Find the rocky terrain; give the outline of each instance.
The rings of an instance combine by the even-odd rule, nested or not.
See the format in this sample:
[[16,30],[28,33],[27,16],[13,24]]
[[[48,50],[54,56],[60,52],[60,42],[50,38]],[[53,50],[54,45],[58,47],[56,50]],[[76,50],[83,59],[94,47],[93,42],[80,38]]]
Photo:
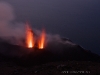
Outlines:
[[87,61],[64,61],[66,62],[60,61],[62,62],[51,62],[43,64],[31,66],[28,66],[28,67],[16,65],[15,63],[11,62],[0,62],[0,75],[56,75],[54,74],[59,75],[100,75],[100,63]]

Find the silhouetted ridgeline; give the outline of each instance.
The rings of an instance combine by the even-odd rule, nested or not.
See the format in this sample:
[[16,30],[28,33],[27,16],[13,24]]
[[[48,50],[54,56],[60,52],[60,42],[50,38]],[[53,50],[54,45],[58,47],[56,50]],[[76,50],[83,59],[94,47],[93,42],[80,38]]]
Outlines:
[[[47,47],[42,50],[40,50],[36,48],[32,49],[28,49],[28,48],[16,45],[11,44],[8,42],[2,40],[1,42],[0,40],[0,57],[1,55],[0,59],[1,59],[0,61],[13,61],[18,64],[26,65],[26,64],[29,65],[39,64],[48,62],[57,61],[69,61],[67,60],[74,61],[89,61],[100,62],[100,56],[91,52],[87,50],[85,50],[78,45],[74,44],[76,45],[66,44],[67,43],[63,44],[61,43],[53,46],[52,47],[53,43],[49,43]],[[54,47],[56,46],[61,46],[59,50],[59,47]],[[68,40],[67,40],[67,41],[71,42]],[[23,63],[24,61],[24,64]]]

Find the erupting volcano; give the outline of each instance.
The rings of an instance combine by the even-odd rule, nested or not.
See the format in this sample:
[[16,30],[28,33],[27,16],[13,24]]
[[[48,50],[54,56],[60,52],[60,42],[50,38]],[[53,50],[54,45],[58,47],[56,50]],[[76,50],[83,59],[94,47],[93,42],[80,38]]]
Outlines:
[[40,38],[39,37],[38,47],[39,45],[39,49],[43,49],[44,48],[45,40],[45,32],[43,28]]
[[26,43],[28,48],[33,48],[35,43],[34,36],[32,30],[29,25],[30,24],[26,23]]
[[[43,49],[44,48],[45,40],[45,30],[43,29],[41,34],[39,38],[40,39],[35,38],[34,32],[33,31],[29,25],[29,23],[26,23],[26,44],[28,48],[34,48],[36,44],[36,42],[37,42],[38,48],[39,49]],[[39,40],[37,41],[35,40]]]

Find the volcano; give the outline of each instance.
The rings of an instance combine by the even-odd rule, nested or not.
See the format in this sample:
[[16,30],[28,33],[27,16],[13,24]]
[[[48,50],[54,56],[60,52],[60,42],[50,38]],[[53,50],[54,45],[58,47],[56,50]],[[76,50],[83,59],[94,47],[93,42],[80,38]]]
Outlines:
[[[91,52],[91,51],[83,49],[81,46],[74,44],[76,45],[68,44],[59,44],[55,46],[61,46],[61,47],[60,51],[59,48],[51,45],[52,46],[48,46],[42,50],[37,48],[27,48],[22,46],[16,45],[14,45],[6,41],[0,39],[0,51],[1,59],[4,60],[14,61],[15,63],[25,65],[33,65],[38,63],[39,64],[48,62],[59,61],[66,61],[70,60],[81,61],[89,61],[100,62],[100,56],[96,54]],[[62,37],[62,41],[72,42],[70,40],[63,38]],[[58,48],[58,52],[57,50]]]
[[[20,75],[18,74],[25,75],[25,74],[28,75],[36,74],[43,75],[43,74],[45,75],[49,74],[56,75],[54,74],[60,75],[64,73],[70,72],[69,73],[75,72],[72,70],[76,70],[75,73],[78,72],[80,72],[84,70],[85,75],[89,74],[87,73],[96,74],[100,74],[99,71],[100,70],[98,66],[99,66],[100,60],[100,56],[96,54],[91,52],[91,51],[83,49],[82,47],[73,43],[68,39],[64,38],[61,38],[63,42],[68,42],[64,44],[62,43],[57,43],[55,44],[54,42],[49,43],[47,47],[43,48],[42,50],[38,48],[30,48],[18,45],[16,45],[9,43],[9,42],[2,39],[0,39],[0,62],[1,66],[0,71],[1,69],[0,74],[3,75]],[[98,72],[97,70],[93,70],[91,69],[96,69],[98,67]],[[95,66],[95,67],[93,66],[94,64]],[[90,72],[93,71],[92,73]],[[60,49],[59,47],[60,45]],[[3,66],[3,70],[2,68]],[[71,70],[73,71],[70,71]]]
[[[27,23],[26,22],[26,27],[25,38],[21,38],[23,39],[17,41],[21,41],[19,42],[23,43],[23,45],[21,44],[17,44],[14,42],[16,39],[17,38],[7,37],[6,38],[11,38],[7,40],[4,39],[4,38],[0,38],[0,62],[2,67],[3,65],[4,69],[5,70],[8,66],[13,66],[20,67],[19,69],[23,68],[23,74],[25,75],[24,72],[26,71],[24,71],[27,67],[27,69],[31,67],[31,70],[36,69],[38,68],[33,67],[37,65],[41,65],[45,64],[46,66],[51,65],[47,63],[53,62],[55,64],[51,64],[54,65],[54,66],[50,66],[48,67],[55,70],[55,66],[58,63],[62,62],[66,62],[67,64],[68,65],[62,65],[62,64],[57,66],[56,70],[58,74],[56,75],[61,75],[58,71],[58,70],[62,72],[60,73],[71,72],[71,73],[74,72],[69,70],[73,70],[75,68],[77,69],[77,67],[76,67],[72,68],[71,66],[74,64],[75,66],[78,62],[79,64],[77,66],[82,66],[82,68],[85,64],[86,66],[85,68],[89,65],[91,64],[92,67],[95,68],[92,66],[91,62],[92,63],[97,66],[96,67],[97,68],[100,62],[100,56],[94,53],[93,53],[89,50],[87,50],[81,47],[81,46],[74,43],[70,40],[66,38],[62,38],[58,36],[52,36],[46,35],[46,31],[43,28],[40,34],[36,34],[35,31],[32,30],[30,25]],[[3,72],[3,74],[0,73],[0,75],[6,74],[5,75],[16,75],[16,71],[13,72],[13,74],[10,73],[10,74],[7,73],[8,69],[7,70]],[[39,72],[41,70],[41,72],[46,69],[45,68],[44,65],[42,68],[39,68]],[[30,75],[33,74],[31,75],[38,73],[38,70],[37,70],[33,73],[32,74],[29,70],[28,69],[28,73],[31,73]],[[90,73],[90,71],[86,71],[89,69],[85,69],[84,71],[86,73]],[[17,72],[17,75],[21,74],[22,75],[20,72]],[[44,73],[42,74],[48,73],[50,72],[42,72]],[[77,72],[81,72],[80,71],[75,71],[75,73]],[[70,65],[67,63],[73,63]],[[86,63],[82,65],[80,64],[84,63]],[[63,71],[67,69],[68,71]],[[12,71],[12,67],[10,68]],[[49,74],[52,74],[53,73],[53,72]],[[13,42],[13,43],[11,42],[12,40]],[[89,66],[88,68],[90,69]],[[47,70],[47,66],[46,68]],[[15,67],[14,71],[15,69],[16,69]],[[97,72],[96,70],[95,72]],[[49,65],[46,65],[47,64]],[[49,71],[49,68],[48,70]]]
[[[9,42],[9,41],[13,41],[12,40],[11,38],[8,42],[7,40],[2,39],[4,38],[0,39],[0,53],[1,57],[3,57],[8,60],[10,59],[16,63],[16,62],[21,64],[24,65],[22,64],[33,65],[39,63],[39,64],[53,61],[66,61],[70,60],[85,61],[95,61],[100,62],[100,56],[96,54],[95,54],[90,51],[84,49],[80,46],[74,43],[71,40],[64,38],[59,37],[58,39],[58,36],[50,36],[53,38],[47,37],[47,36],[45,32],[45,29],[43,28],[40,34],[36,34],[32,29],[29,23],[27,22],[26,21],[26,26],[25,39],[22,40],[24,40],[23,45],[22,47],[22,45],[18,45],[14,43],[13,44]],[[21,40],[20,42],[22,42]],[[39,36],[36,36],[37,35]],[[20,62],[17,62],[18,61]]]

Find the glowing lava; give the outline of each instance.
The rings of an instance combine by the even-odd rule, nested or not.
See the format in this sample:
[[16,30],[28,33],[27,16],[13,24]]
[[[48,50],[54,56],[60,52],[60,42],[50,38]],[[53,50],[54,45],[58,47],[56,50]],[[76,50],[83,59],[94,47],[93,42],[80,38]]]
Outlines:
[[39,39],[38,45],[39,49],[43,49],[44,48],[45,40],[45,32],[43,28],[41,35]]
[[33,48],[34,46],[34,42],[35,44],[34,40],[35,42],[32,30],[29,25],[30,24],[26,23],[26,43],[28,48]]
[[33,32],[31,28],[27,22],[26,24],[26,44],[28,48],[33,48],[44,49],[45,43],[45,30],[43,29],[39,38],[37,36],[37,39]]

